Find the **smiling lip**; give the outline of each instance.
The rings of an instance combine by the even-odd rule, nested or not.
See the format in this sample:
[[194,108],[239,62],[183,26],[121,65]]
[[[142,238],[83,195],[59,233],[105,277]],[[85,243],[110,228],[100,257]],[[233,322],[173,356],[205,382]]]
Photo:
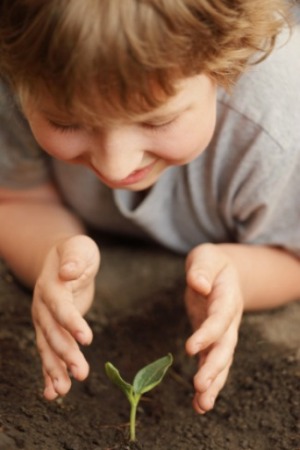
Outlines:
[[143,168],[134,171],[129,175],[125,178],[119,181],[116,181],[110,180],[104,177],[101,173],[94,169],[96,173],[102,180],[105,184],[112,186],[112,185],[116,188],[122,188],[122,187],[130,185],[135,184],[143,180],[149,174],[156,163],[157,162],[156,160],[151,163]]

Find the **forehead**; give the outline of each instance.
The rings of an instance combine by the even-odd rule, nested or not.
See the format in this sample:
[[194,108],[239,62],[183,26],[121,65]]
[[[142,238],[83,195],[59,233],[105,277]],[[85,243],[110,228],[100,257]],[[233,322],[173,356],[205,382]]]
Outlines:
[[193,102],[199,83],[199,76],[195,76],[190,78],[182,79],[176,83],[174,95],[161,97],[161,101],[158,107],[145,109],[141,107],[140,111],[135,111],[127,110],[112,102],[111,105],[104,101],[95,88],[89,102],[83,102],[79,94],[78,98],[75,97],[71,109],[63,108],[57,103],[52,95],[46,92],[40,99],[38,105],[39,110],[50,117],[65,120],[79,121],[95,125],[114,125],[121,121],[136,121],[143,122],[155,119],[163,118],[179,112]]

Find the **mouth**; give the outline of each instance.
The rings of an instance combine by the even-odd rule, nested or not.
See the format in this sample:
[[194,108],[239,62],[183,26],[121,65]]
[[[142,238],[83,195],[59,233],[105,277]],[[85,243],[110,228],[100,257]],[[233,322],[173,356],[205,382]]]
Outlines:
[[154,166],[157,162],[157,160],[154,161],[148,165],[140,169],[134,171],[125,178],[121,180],[110,180],[103,176],[97,169],[93,168],[94,171],[101,180],[107,185],[114,188],[120,188],[138,183],[145,179],[152,170]]

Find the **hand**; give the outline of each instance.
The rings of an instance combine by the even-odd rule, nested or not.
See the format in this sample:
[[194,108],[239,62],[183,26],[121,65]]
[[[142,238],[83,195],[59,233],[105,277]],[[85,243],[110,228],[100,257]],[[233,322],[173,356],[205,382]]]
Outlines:
[[185,300],[188,313],[195,333],[186,341],[186,349],[188,354],[193,355],[200,354],[199,367],[194,379],[195,394],[193,404],[195,411],[202,414],[213,408],[216,398],[226,381],[233,358],[234,351],[238,340],[238,332],[243,310],[243,301],[237,271],[230,259],[218,245],[208,244],[203,244],[192,250],[187,259],[187,286]]
[[82,317],[92,303],[94,292],[94,280],[99,267],[100,259],[99,251],[95,242],[87,236],[79,235],[65,239],[50,249],[46,258],[40,275],[35,286],[32,307],[32,316],[36,333],[37,346],[41,357],[45,384],[44,396],[50,401],[60,395],[65,395],[71,387],[70,372],[75,379],[82,380],[87,377],[89,370],[88,364],[80,350],[78,343],[82,345],[89,345],[92,340],[92,332],[86,321]]

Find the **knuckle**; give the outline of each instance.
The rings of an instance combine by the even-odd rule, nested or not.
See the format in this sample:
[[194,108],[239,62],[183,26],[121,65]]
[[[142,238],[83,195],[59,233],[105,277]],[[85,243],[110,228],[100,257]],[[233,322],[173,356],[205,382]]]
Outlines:
[[44,364],[44,367],[47,374],[50,378],[52,380],[58,380],[60,375],[60,371],[55,367],[54,367],[51,365]]
[[220,323],[216,320],[209,320],[209,323],[207,322],[204,330],[204,325],[202,331],[204,337],[203,340],[206,344],[205,347],[212,345],[218,341],[222,337],[223,333],[223,324]]
[[55,337],[56,330],[55,327],[51,326],[43,326],[42,322],[41,325],[41,326],[44,337],[47,342],[52,342]]
[[74,345],[67,345],[65,344],[60,347],[56,353],[57,353],[57,356],[67,364],[70,364],[74,359],[75,361],[75,354],[77,349],[76,349]]
[[52,312],[52,313],[54,316],[58,316],[60,311],[60,303],[54,296],[50,296],[47,302],[48,309]]
[[71,331],[76,328],[76,327],[78,323],[78,312],[75,308],[71,307],[73,308],[66,310],[68,311],[63,311],[61,310],[59,314],[59,322],[62,327],[67,330]]

